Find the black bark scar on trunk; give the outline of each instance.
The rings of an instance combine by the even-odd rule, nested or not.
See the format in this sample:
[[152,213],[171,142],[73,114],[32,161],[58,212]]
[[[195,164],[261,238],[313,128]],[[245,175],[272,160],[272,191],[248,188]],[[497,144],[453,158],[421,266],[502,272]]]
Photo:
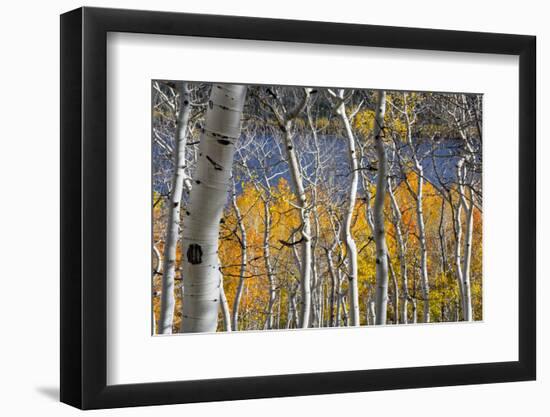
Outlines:
[[213,160],[207,155],[206,158],[213,166],[215,170],[223,171],[221,170],[223,170],[223,166],[222,166]]
[[188,262],[194,265],[202,263],[202,249],[200,245],[196,244],[191,244],[188,249],[187,252],[187,256]]

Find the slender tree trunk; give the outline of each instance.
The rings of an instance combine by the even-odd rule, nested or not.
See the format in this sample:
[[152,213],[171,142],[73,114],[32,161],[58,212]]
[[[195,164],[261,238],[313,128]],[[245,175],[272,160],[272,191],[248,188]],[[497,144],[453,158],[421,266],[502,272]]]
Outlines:
[[393,213],[396,236],[401,278],[403,295],[402,300],[402,314],[401,321],[404,325],[408,323],[408,303],[410,296],[408,288],[408,274],[406,258],[406,250],[403,236],[402,219],[401,211],[393,190],[392,181],[388,180],[388,192]]
[[440,250],[441,254],[440,258],[441,268],[441,273],[446,276],[447,270],[447,259],[446,248],[445,225],[445,202],[446,202],[445,198],[441,198],[441,203],[440,220],[438,230],[439,239],[440,243]]
[[335,273],[334,264],[332,257],[332,255],[336,242],[330,247],[326,248],[326,254],[328,270],[330,278],[330,296],[329,311],[330,309],[329,318],[329,327],[334,327],[335,323],[335,305],[337,286],[337,278]]
[[245,274],[247,262],[247,236],[246,231],[241,213],[237,203],[235,183],[233,186],[232,204],[236,217],[237,225],[240,232],[240,239],[241,253],[240,266],[239,279],[233,305],[232,318],[232,328],[235,332],[239,330],[238,322],[239,318],[239,309],[245,281]]
[[[456,277],[459,290],[460,305],[462,306],[463,316],[467,316],[464,312],[465,301],[464,278],[462,260],[462,219],[461,221],[462,213],[462,205],[460,201],[458,202],[454,216],[455,245],[455,265]],[[459,162],[457,170],[460,176],[461,167],[461,163]]]
[[336,291],[336,304],[335,323],[335,327],[340,327],[341,321],[341,308],[342,304],[341,289],[341,277],[339,269],[338,270],[337,274]]
[[294,145],[291,131],[292,127],[292,123],[287,120],[284,133],[286,154],[290,170],[291,178],[295,192],[296,200],[296,204],[299,208],[300,212],[301,228],[301,245],[302,249],[301,254],[301,300],[300,319],[299,324],[301,328],[307,328],[310,322],[311,304],[311,262],[312,258],[311,235],[311,226],[308,203],[299,164]]
[[297,312],[296,292],[294,291],[292,291],[291,301],[292,305],[292,312],[293,310],[292,319],[292,325],[295,327],[293,328],[297,328],[299,327],[298,316],[297,318],[298,310]]
[[220,306],[222,313],[223,322],[225,331],[230,332],[232,331],[231,324],[231,317],[228,302],[224,290],[223,275],[220,270]]
[[407,178],[405,178],[409,191],[415,200],[416,204],[416,212],[418,235],[421,253],[421,285],[423,297],[423,315],[424,323],[430,323],[430,300],[429,291],[430,293],[427,260],[427,247],[425,225],[423,211],[423,196],[424,176],[423,165],[417,154],[416,146],[413,142],[412,131],[413,122],[409,114],[409,109],[407,99],[407,93],[403,93],[404,108],[403,112],[405,117],[407,142],[414,162],[415,169],[417,176],[417,187],[416,192],[411,188]]
[[463,319],[466,321],[472,321],[473,317],[470,279],[472,239],[473,235],[473,219],[474,207],[472,199],[473,195],[470,188],[469,202],[466,197],[463,182],[464,174],[461,179],[459,188],[461,201],[460,202],[464,210],[466,222],[466,234],[464,244],[463,276],[462,277],[463,283],[462,287],[463,293]]
[[428,273],[427,262],[427,247],[425,227],[423,211],[423,186],[424,182],[423,175],[423,168],[418,162],[417,167],[418,176],[417,185],[416,212],[417,218],[417,224],[419,236],[421,253],[421,280],[423,299],[423,313],[424,323],[430,323],[430,302]]
[[377,186],[373,213],[374,221],[374,238],[376,246],[376,325],[386,324],[388,293],[388,253],[386,241],[384,207],[385,197],[387,189],[387,163],[386,152],[384,142],[384,121],[386,102],[386,91],[377,91],[377,104],[375,118],[374,135],[376,152],[378,159],[378,163]]
[[160,318],[158,328],[158,334],[171,334],[174,315],[175,301],[174,286],[176,271],[176,252],[179,239],[180,223],[180,210],[183,190],[186,177],[185,173],[186,161],[186,147],[188,132],[188,123],[191,110],[189,91],[186,83],[179,83],[179,109],[176,120],[176,131],[174,155],[174,168],[171,193],[169,201],[168,216],[164,249]]
[[344,240],[347,248],[346,255],[348,259],[350,269],[348,279],[349,279],[350,319],[352,326],[360,326],[360,320],[359,298],[358,281],[357,247],[351,232],[351,225],[356,202],[357,190],[359,178],[358,169],[359,168],[355,146],[355,140],[343,101],[344,97],[344,90],[342,89],[337,93],[340,100],[340,104],[336,110],[345,128],[348,148],[348,154],[351,179],[348,194],[348,204],[345,216],[343,230]]
[[376,323],[376,315],[377,317],[376,308],[376,302],[369,297],[367,300],[367,304],[366,308],[367,312],[367,316],[366,321],[367,321],[367,325],[375,325]]
[[394,317],[394,324],[399,324],[399,290],[397,278],[392,264],[391,259],[388,255],[387,263],[388,261],[388,266],[391,278],[392,278],[393,290]]
[[413,298],[412,301],[412,310],[413,324],[416,324],[418,320],[417,313],[417,303],[416,298]]
[[264,198],[264,225],[263,244],[264,264],[268,281],[269,289],[269,300],[267,317],[266,322],[266,329],[273,329],[273,310],[275,301],[276,293],[275,276],[274,278],[273,269],[271,264],[270,247],[270,240],[271,218],[269,197]]
[[221,281],[220,283],[218,253],[219,227],[230,186],[231,171],[236,142],[240,136],[241,124],[241,116],[246,94],[246,87],[239,85],[213,85],[200,144],[200,151],[192,189],[190,195],[190,202],[184,223],[183,238],[183,255],[185,259],[183,275],[182,332],[216,332]]

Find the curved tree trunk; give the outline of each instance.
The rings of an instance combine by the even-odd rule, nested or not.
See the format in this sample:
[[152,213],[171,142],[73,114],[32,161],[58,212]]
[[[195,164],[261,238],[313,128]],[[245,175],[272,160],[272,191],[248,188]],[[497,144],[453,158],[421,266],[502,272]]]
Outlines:
[[470,279],[471,262],[473,227],[473,215],[474,211],[473,194],[470,189],[469,197],[467,199],[464,188],[464,173],[465,167],[462,165],[462,175],[459,181],[460,203],[464,210],[466,222],[465,238],[464,245],[464,253],[462,277],[463,305],[463,317],[464,321],[473,321],[472,303]]
[[[459,199],[456,209],[454,213],[454,222],[455,244],[455,269],[457,282],[459,291],[460,305],[464,315],[464,300],[465,296],[464,287],[464,279],[462,259],[462,219],[461,221],[462,213],[462,204]],[[460,176],[462,162],[460,160],[457,167],[458,179]],[[458,315],[458,316],[460,320],[460,315]]]
[[359,178],[358,172],[359,168],[355,146],[355,140],[348,116],[347,116],[344,101],[344,89],[338,90],[338,96],[341,101],[336,111],[340,118],[345,128],[348,150],[348,154],[351,180],[348,193],[348,204],[345,215],[344,224],[342,231],[347,249],[346,254],[349,264],[350,272],[348,277],[349,281],[350,315],[350,321],[352,326],[360,326],[360,320],[359,298],[358,283],[357,247],[351,232],[351,226],[356,202],[357,190]]
[[186,147],[188,131],[188,123],[191,110],[189,91],[186,83],[179,83],[179,109],[176,120],[176,127],[175,148],[173,156],[174,169],[171,194],[169,199],[168,216],[164,249],[160,318],[157,329],[159,334],[171,334],[175,307],[174,285],[176,270],[176,251],[179,239],[180,223],[180,208],[185,179],[186,155]]
[[424,323],[430,323],[430,295],[429,280],[427,262],[428,257],[425,226],[423,210],[423,198],[424,174],[422,162],[418,156],[416,147],[413,142],[412,131],[413,120],[409,114],[409,108],[407,98],[407,93],[403,93],[404,108],[402,112],[405,118],[406,132],[406,138],[409,149],[411,153],[414,164],[414,169],[417,176],[417,187],[414,191],[405,175],[405,182],[410,193],[416,204],[416,215],[418,234],[417,236],[419,241],[421,254],[420,265],[421,288],[423,297],[423,317]]
[[387,161],[384,140],[384,121],[386,101],[386,95],[385,91],[378,91],[377,103],[375,119],[374,136],[376,152],[378,159],[378,165],[377,184],[375,200],[373,211],[374,223],[374,238],[376,246],[376,315],[375,322],[377,325],[386,324],[388,293],[388,253],[386,241],[384,208],[384,204],[387,187]]
[[246,87],[239,85],[213,85],[207,112],[205,124],[201,137],[199,158],[190,197],[189,209],[186,213],[183,232],[183,255],[185,259],[183,275],[182,332],[216,332],[220,289],[220,280],[218,254],[219,225],[227,199],[227,195],[230,185],[231,171],[236,142],[240,136],[242,111],[246,94]]

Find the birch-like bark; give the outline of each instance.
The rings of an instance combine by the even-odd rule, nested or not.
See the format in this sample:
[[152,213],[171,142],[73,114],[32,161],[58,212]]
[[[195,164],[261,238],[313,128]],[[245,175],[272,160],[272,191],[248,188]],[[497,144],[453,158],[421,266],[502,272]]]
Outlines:
[[403,112],[405,117],[407,142],[411,151],[417,176],[417,188],[415,193],[409,185],[406,178],[407,185],[416,202],[416,212],[418,235],[421,253],[421,283],[423,299],[423,315],[424,323],[430,323],[430,308],[429,283],[427,261],[427,247],[423,207],[423,197],[424,173],[422,164],[417,154],[415,146],[412,137],[412,123],[409,113],[407,101],[407,95],[405,92],[403,95],[404,104],[404,108]]
[[294,147],[291,129],[291,122],[288,121],[285,126],[285,147],[291,175],[291,178],[296,197],[296,204],[299,208],[301,223],[301,245],[302,249],[301,254],[301,296],[300,323],[300,328],[306,328],[309,326],[311,310],[311,260],[312,256],[311,237],[311,224],[307,199],[297,156]]
[[392,280],[393,288],[393,294],[394,314],[394,324],[399,324],[399,290],[397,278],[392,264],[391,259],[388,255],[388,259],[387,259],[389,271]]
[[[454,212],[454,222],[455,244],[455,252],[454,256],[455,260],[455,270],[459,291],[460,305],[464,311],[464,280],[462,258],[462,205],[460,199]],[[460,182],[461,165],[463,161],[459,161],[457,165],[457,174]]]
[[423,299],[423,313],[424,323],[430,323],[430,306],[429,285],[427,265],[427,248],[425,227],[423,211],[423,186],[424,182],[423,175],[423,169],[420,163],[417,163],[417,183],[416,206],[417,223],[421,253],[421,279]]
[[235,183],[234,185],[233,183],[232,204],[236,217],[237,225],[239,229],[240,235],[241,256],[240,263],[239,279],[234,300],[232,314],[232,328],[235,332],[239,330],[238,324],[240,303],[244,287],[246,266],[247,262],[247,236],[242,215],[239,207],[237,203]]
[[384,120],[386,104],[386,91],[377,91],[377,103],[375,116],[374,137],[376,153],[378,160],[377,184],[375,200],[373,209],[374,227],[374,238],[376,246],[376,314],[375,323],[378,325],[386,324],[388,293],[388,253],[386,241],[384,206],[385,197],[387,189],[388,172],[386,152],[384,142]]
[[360,326],[360,320],[358,277],[357,247],[351,232],[351,227],[356,200],[359,177],[358,173],[359,169],[355,145],[355,140],[350,122],[346,112],[344,100],[344,90],[340,89],[337,94],[339,101],[336,111],[344,126],[347,142],[349,163],[351,180],[349,186],[347,204],[342,232],[347,249],[346,254],[350,268],[348,278],[349,282],[348,286],[350,307],[350,321],[351,326]]
[[406,249],[403,234],[403,225],[401,211],[394,193],[393,188],[392,181],[388,179],[388,192],[392,209],[394,221],[394,225],[396,234],[398,257],[400,265],[400,271],[402,286],[403,297],[402,298],[402,310],[401,321],[404,325],[408,323],[408,302],[410,298],[408,287],[408,272],[406,258]]
[[341,314],[342,302],[343,302],[341,294],[341,276],[340,269],[338,269],[337,272],[336,293],[336,302],[335,323],[335,327],[340,327],[341,321]]
[[310,89],[305,88],[303,97],[291,112],[283,106],[279,97],[270,90],[281,110],[265,101],[263,103],[270,108],[277,120],[279,127],[283,134],[285,154],[289,168],[292,186],[296,201],[294,205],[299,211],[301,224],[299,229],[301,236],[299,240],[301,243],[301,260],[300,264],[301,278],[300,286],[301,292],[301,304],[299,322],[300,328],[306,328],[310,325],[311,303],[311,264],[312,258],[311,229],[310,210],[306,194],[300,165],[294,144],[293,135],[293,120],[306,108],[310,93]]
[[201,137],[198,162],[190,196],[190,203],[185,218],[183,233],[183,257],[185,258],[183,276],[182,325],[181,329],[183,333],[196,332],[216,332],[218,309],[220,294],[220,282],[218,254],[219,227],[230,186],[231,171],[236,142],[240,136],[242,111],[246,94],[246,87],[239,85],[215,85],[212,88],[203,131]]
[[179,239],[180,225],[180,212],[182,196],[186,177],[185,171],[186,165],[186,147],[188,132],[188,124],[191,108],[188,85],[182,82],[179,86],[179,110],[176,119],[176,126],[175,149],[173,155],[174,170],[172,180],[172,188],[169,203],[165,242],[164,248],[162,286],[159,324],[157,329],[159,334],[172,334],[175,303],[174,286],[176,271],[176,252]]
[[330,309],[329,318],[329,327],[334,327],[335,323],[335,304],[337,285],[337,278],[335,273],[334,264],[332,257],[333,251],[336,245],[336,241],[333,245],[325,249],[327,261],[328,270],[330,278],[330,294],[329,311]]
[[230,332],[232,331],[231,322],[231,317],[228,302],[225,293],[224,288],[223,275],[220,270],[220,308],[222,312],[222,317],[225,331]]
[[463,184],[465,176],[464,173],[465,168],[462,165],[462,174],[459,179],[460,203],[464,210],[466,225],[464,247],[464,255],[462,277],[463,305],[463,317],[464,321],[472,321],[473,317],[470,278],[473,228],[473,215],[474,211],[473,196],[471,189],[467,199]]
[[270,234],[271,224],[270,201],[270,195],[264,198],[264,225],[263,244],[264,262],[269,288],[269,294],[268,315],[266,321],[266,329],[273,329],[273,311],[276,294],[276,290],[275,279],[271,262],[270,249]]

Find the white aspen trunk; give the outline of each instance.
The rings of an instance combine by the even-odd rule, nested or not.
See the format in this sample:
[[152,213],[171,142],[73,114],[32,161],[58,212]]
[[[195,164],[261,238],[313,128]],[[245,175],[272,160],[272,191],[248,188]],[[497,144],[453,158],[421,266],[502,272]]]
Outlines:
[[374,234],[374,224],[371,201],[372,197],[369,187],[369,181],[368,177],[364,171],[365,170],[361,170],[361,175],[363,188],[365,193],[365,212],[367,223],[369,227],[371,234]]
[[336,304],[335,323],[335,327],[340,327],[341,321],[341,308],[342,304],[341,289],[341,280],[340,271],[338,268],[336,287]]
[[[454,216],[455,244],[455,267],[457,283],[458,283],[460,303],[463,313],[465,304],[464,277],[462,266],[462,219],[461,221],[462,213],[462,205],[460,200],[457,205],[456,212]],[[457,168],[458,175],[458,179],[460,182],[460,175],[462,163],[464,161],[459,161]]]
[[161,266],[161,260],[162,258],[160,252],[156,246],[156,244],[153,244],[153,251],[152,249],[153,254],[153,258],[156,259],[156,262],[153,262],[153,274],[155,275],[159,275],[162,273]]
[[317,265],[318,264],[317,257],[317,250],[320,234],[320,228],[319,219],[316,208],[316,199],[315,196],[312,200],[313,212],[313,216],[315,227],[315,237],[312,241],[311,247],[312,255],[311,263],[312,279],[312,293],[313,315],[313,327],[322,327],[322,315],[323,295],[322,291],[323,281],[323,275],[318,274]]
[[190,203],[185,219],[183,233],[183,255],[184,259],[182,310],[182,332],[216,332],[220,291],[220,282],[218,254],[219,227],[230,186],[231,171],[236,142],[240,136],[242,111],[246,94],[246,87],[238,85],[213,85],[200,143],[199,158],[190,197]]
[[341,295],[342,301],[341,308],[342,306],[343,319],[344,325],[345,327],[349,326],[349,319],[347,307],[345,297],[344,295]]
[[348,194],[348,204],[345,215],[344,224],[342,231],[344,239],[347,249],[346,254],[349,264],[350,269],[348,279],[349,280],[350,318],[351,326],[360,326],[360,320],[359,298],[358,283],[357,247],[351,232],[351,227],[356,200],[359,177],[359,169],[355,146],[355,140],[348,116],[347,116],[344,101],[344,90],[342,89],[337,92],[341,103],[337,108],[336,112],[339,116],[345,128],[348,148],[348,154],[351,178]]
[[392,181],[388,180],[388,192],[393,213],[397,244],[398,253],[398,257],[400,264],[400,270],[402,285],[403,296],[401,322],[404,324],[408,324],[408,302],[410,297],[408,287],[408,272],[406,260],[406,251],[402,229],[402,218],[401,211],[393,191]]
[[232,331],[231,324],[231,317],[228,302],[225,293],[224,288],[223,275],[220,270],[220,306],[222,313],[223,322],[225,331],[230,332]]
[[275,301],[276,293],[275,277],[274,277],[270,254],[270,240],[271,218],[269,197],[264,198],[264,227],[263,242],[264,264],[268,281],[269,289],[269,293],[268,316],[266,320],[266,329],[273,329],[273,310]]
[[367,325],[375,325],[376,323],[376,305],[375,301],[369,298],[367,301]]
[[430,323],[430,306],[429,285],[427,263],[427,248],[425,226],[423,212],[423,186],[424,182],[423,175],[423,167],[418,163],[417,168],[418,173],[416,207],[417,222],[421,252],[421,279],[423,299],[423,315],[424,323]]
[[407,131],[407,141],[411,150],[417,175],[416,190],[416,194],[409,188],[416,202],[416,220],[418,231],[418,239],[420,243],[420,281],[422,289],[424,323],[430,323],[430,285],[428,277],[428,250],[426,242],[426,228],[424,224],[424,214],[423,210],[424,198],[424,170],[421,162],[418,158],[412,138],[412,123],[409,116],[407,102],[407,95],[403,94],[405,105],[404,111]]
[[241,253],[240,266],[239,279],[233,305],[232,316],[232,328],[235,332],[239,330],[238,322],[239,318],[239,309],[243,291],[245,279],[245,275],[247,260],[247,238],[246,231],[241,213],[237,203],[235,184],[233,184],[232,204],[236,217],[237,223],[240,233],[240,239]]
[[412,310],[413,324],[416,324],[418,320],[417,313],[417,303],[416,298],[413,298],[412,301]]
[[391,259],[388,255],[387,263],[388,261],[388,266],[391,278],[392,278],[393,290],[394,317],[394,324],[399,324],[399,291],[397,278],[392,264]]
[[384,121],[386,102],[386,91],[377,91],[377,104],[375,116],[374,136],[376,153],[378,158],[377,186],[373,211],[374,223],[374,237],[376,248],[376,324],[381,325],[386,324],[388,294],[388,253],[386,241],[384,208],[384,204],[387,187],[387,161],[384,140]]
[[294,147],[291,130],[293,124],[288,120],[285,125],[284,138],[285,136],[285,148],[296,199],[296,204],[299,208],[300,212],[301,226],[301,245],[302,249],[301,254],[301,304],[299,324],[301,328],[307,328],[310,322],[311,304],[311,262],[312,258],[311,235],[311,227],[308,204],[302,177],[298,160]]
[[407,99],[407,93],[403,93],[404,107],[403,113],[404,113],[406,125],[406,132],[407,140],[413,159],[417,176],[417,189],[415,193],[410,186],[407,179],[406,180],[409,190],[416,202],[416,212],[418,236],[421,252],[421,286],[423,297],[423,315],[424,323],[430,323],[430,317],[429,281],[427,263],[427,248],[425,226],[423,212],[423,196],[424,174],[422,164],[418,157],[412,138],[412,123],[409,113]]
[[298,320],[297,313],[298,315],[297,308],[296,298],[296,294],[293,290],[291,298],[292,308],[293,313],[292,316],[292,321],[291,326],[294,325],[294,328],[298,328],[299,325]]
[[186,83],[179,83],[179,110],[176,119],[176,129],[175,146],[173,159],[174,169],[172,180],[172,188],[169,203],[163,261],[163,268],[160,316],[158,327],[158,334],[172,334],[175,303],[174,286],[176,271],[176,252],[179,239],[180,225],[180,212],[182,196],[186,177],[185,171],[186,165],[186,148],[188,132],[188,123],[191,110],[191,106],[188,87]]
[[326,249],[326,254],[328,270],[330,278],[330,294],[329,311],[330,309],[329,318],[329,327],[334,327],[335,323],[335,309],[336,289],[337,285],[336,284],[336,280],[337,280],[334,268],[334,263],[332,258],[332,254],[336,243],[334,245]]
[[470,277],[471,254],[473,231],[473,214],[474,212],[473,195],[470,188],[469,202],[466,197],[463,182],[464,174],[463,177],[460,181],[460,186],[459,186],[461,202],[460,203],[464,209],[466,224],[464,247],[464,255],[462,276],[463,306],[463,317],[464,321],[472,321],[473,318],[471,292]]
[[291,327],[292,313],[292,303],[290,291],[289,290],[287,297],[287,318],[286,329],[288,329]]

